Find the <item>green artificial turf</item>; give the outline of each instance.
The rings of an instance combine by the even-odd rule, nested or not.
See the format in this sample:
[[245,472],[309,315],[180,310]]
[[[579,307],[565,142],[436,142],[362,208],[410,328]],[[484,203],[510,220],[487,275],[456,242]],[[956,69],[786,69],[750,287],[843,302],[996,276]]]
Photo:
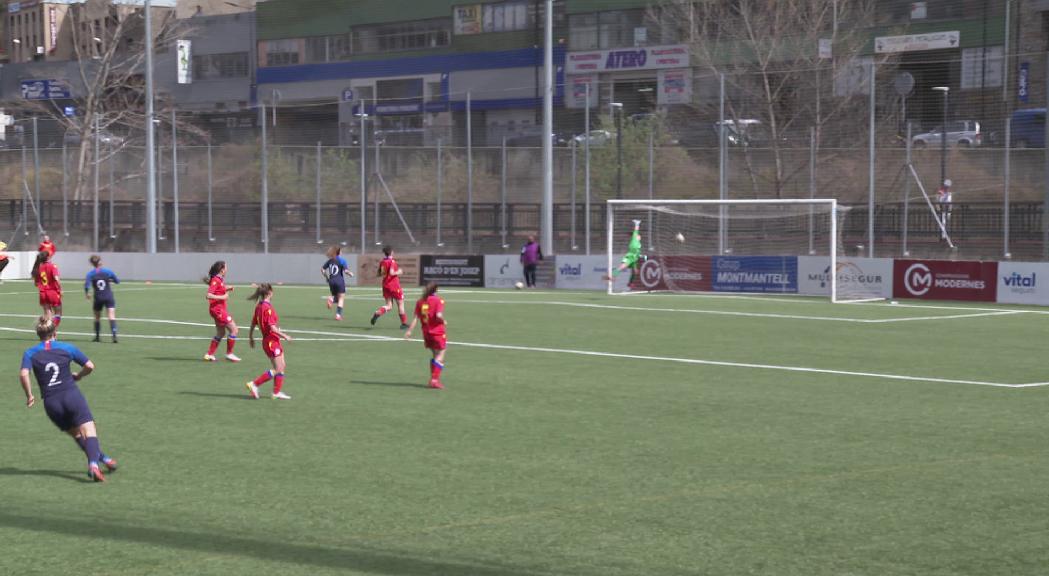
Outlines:
[[[22,351],[34,343],[31,315],[38,314],[35,290],[25,281],[0,285],[0,370],[7,384],[0,395],[0,574],[211,575],[685,575],[1042,575],[1049,564],[1045,530],[1049,509],[1049,387],[999,388],[923,378],[1017,384],[1049,381],[1044,350],[1049,317],[1038,310],[938,303],[835,305],[819,299],[711,297],[449,289],[444,292],[450,339],[444,391],[427,390],[429,354],[419,342],[402,342],[395,314],[367,324],[380,296],[375,290],[351,290],[344,322],[335,322],[323,304],[324,288],[278,287],[274,300],[283,327],[297,338],[286,345],[288,402],[248,399],[243,383],[269,367],[260,350],[249,350],[245,336],[251,309],[245,288],[235,293],[230,311],[243,328],[239,364],[202,362],[211,333],[202,285],[122,284],[117,289],[121,344],[89,343],[90,305],[75,288],[68,290],[61,338],[82,347],[98,368],[81,386],[97,419],[102,446],[122,464],[102,486],[87,482],[83,454],[50,424],[40,405],[27,411],[16,378]],[[873,375],[788,371],[779,366]],[[130,319],[172,320],[200,325],[134,321]],[[725,362],[720,365],[685,363],[680,359]]]

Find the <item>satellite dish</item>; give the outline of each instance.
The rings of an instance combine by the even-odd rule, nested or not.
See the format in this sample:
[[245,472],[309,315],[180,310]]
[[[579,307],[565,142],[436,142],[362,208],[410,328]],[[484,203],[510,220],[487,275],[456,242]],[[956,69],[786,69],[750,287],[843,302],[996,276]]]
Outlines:
[[913,91],[915,83],[915,79],[911,73],[904,71],[897,74],[894,81],[894,89],[897,94],[904,97],[909,96]]

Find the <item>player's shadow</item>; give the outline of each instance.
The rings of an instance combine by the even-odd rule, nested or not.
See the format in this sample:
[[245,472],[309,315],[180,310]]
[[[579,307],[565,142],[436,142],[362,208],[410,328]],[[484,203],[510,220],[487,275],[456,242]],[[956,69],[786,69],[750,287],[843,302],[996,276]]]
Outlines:
[[461,556],[412,553],[383,549],[352,541],[342,546],[260,539],[224,533],[197,532],[154,525],[138,525],[98,518],[82,519],[67,516],[53,517],[38,513],[22,512],[0,507],[0,527],[82,538],[87,535],[96,540],[105,540],[112,544],[126,543],[186,551],[207,556],[233,556],[266,563],[265,567],[275,570],[289,564],[308,570],[313,567],[319,571],[351,571],[375,575],[400,576],[548,576],[551,572]]
[[352,379],[349,384],[357,384],[371,386],[401,387],[408,388],[417,388],[428,389],[428,385],[408,382],[382,381],[376,381],[360,380]]
[[153,356],[144,358],[147,360],[158,362],[186,363],[206,364],[198,357],[175,357],[177,356],[159,357]]
[[176,394],[183,395],[211,398],[229,399],[242,400],[254,400],[245,394],[230,394],[207,392],[185,391],[180,391]]
[[0,469],[0,476],[29,476],[50,477],[74,481],[82,483],[91,482],[84,474],[75,473],[70,471],[50,470],[21,469],[10,467],[4,467]]

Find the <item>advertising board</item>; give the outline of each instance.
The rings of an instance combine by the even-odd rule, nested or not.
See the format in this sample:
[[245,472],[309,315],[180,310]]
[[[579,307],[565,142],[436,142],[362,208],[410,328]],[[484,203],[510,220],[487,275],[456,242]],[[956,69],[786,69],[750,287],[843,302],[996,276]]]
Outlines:
[[998,264],[997,281],[997,299],[998,303],[1049,305],[1049,264],[1041,263],[1002,262]]
[[997,278],[998,262],[915,260],[895,260],[894,266],[893,293],[895,298],[912,298],[945,300],[996,301],[998,282]]
[[419,259],[420,274],[418,284],[423,285],[431,281],[435,281],[444,286],[475,287],[485,287],[485,257],[480,255],[467,256],[445,255],[421,255]]
[[[891,298],[893,289],[893,260],[886,258],[850,258],[837,260],[839,296],[860,293],[872,298]],[[798,293],[806,295],[830,295],[830,258],[823,256],[799,256],[798,261]]]
[[712,290],[723,292],[782,293],[798,293],[798,258],[793,256],[717,256],[712,258]]

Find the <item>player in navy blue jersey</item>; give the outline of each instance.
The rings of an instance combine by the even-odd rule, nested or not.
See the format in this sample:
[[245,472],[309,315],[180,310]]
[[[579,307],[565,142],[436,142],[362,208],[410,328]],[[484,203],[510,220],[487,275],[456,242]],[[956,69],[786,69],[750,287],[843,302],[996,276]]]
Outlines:
[[120,283],[114,272],[101,266],[101,258],[97,255],[92,255],[89,260],[94,269],[86,276],[84,287],[85,298],[91,299],[90,290],[94,289],[94,302],[93,300],[95,342],[100,342],[100,317],[103,307],[107,310],[108,318],[113,342],[118,343],[115,310],[115,299],[111,285]]
[[341,255],[341,246],[331,246],[326,253],[328,259],[322,267],[322,275],[328,282],[331,295],[327,299],[328,310],[336,305],[336,320],[342,320],[344,301],[346,291],[345,276],[354,277],[353,272],[349,270],[347,262]]
[[[100,469],[100,464],[110,471],[116,470],[118,463],[101,451],[93,416],[84,397],[76,384],[94,370],[94,365],[82,352],[72,345],[55,340],[56,325],[51,317],[43,316],[38,319],[35,329],[41,343],[24,352],[20,373],[20,381],[25,394],[27,407],[32,407],[36,401],[31,389],[30,373],[36,378],[48,417],[57,427],[70,435],[87,455],[88,463],[88,477],[96,482],[104,482],[105,478]],[[79,372],[73,373],[71,367],[73,361],[83,367]]]

